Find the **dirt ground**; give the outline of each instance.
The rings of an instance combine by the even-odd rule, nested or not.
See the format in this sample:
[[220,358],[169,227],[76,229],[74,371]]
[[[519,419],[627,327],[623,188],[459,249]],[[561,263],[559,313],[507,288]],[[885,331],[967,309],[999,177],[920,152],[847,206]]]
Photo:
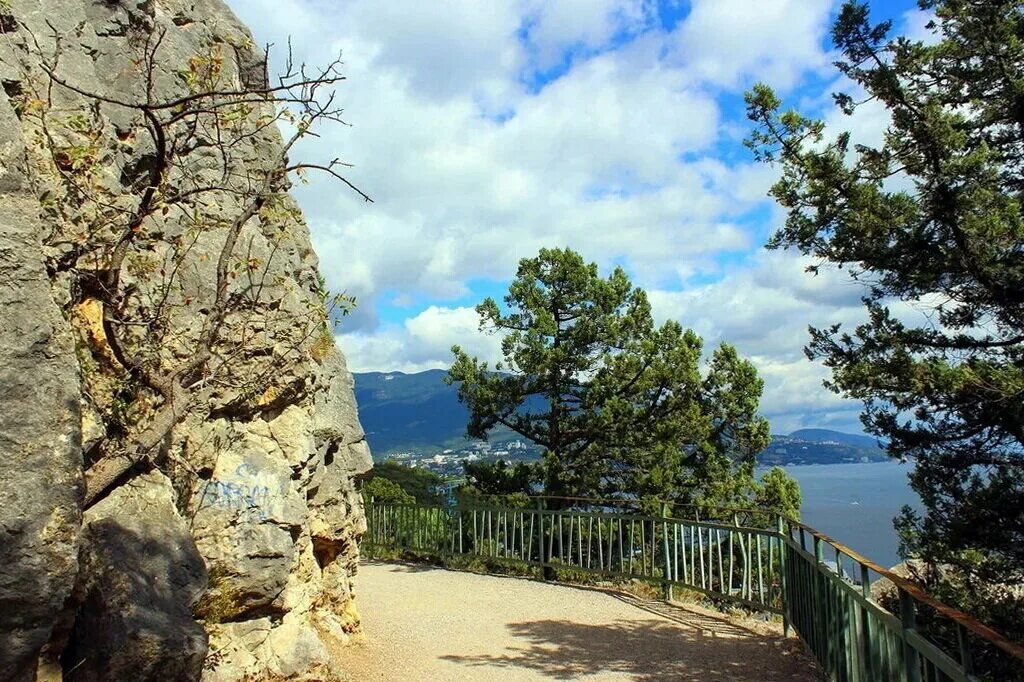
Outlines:
[[465,573],[425,566],[364,562],[357,577],[357,601],[365,629],[365,641],[347,650],[344,671],[353,680],[437,681],[628,680],[643,681],[813,681],[819,679],[814,665],[795,638],[783,639],[779,627],[755,621],[736,621],[714,611],[687,605],[671,605],[615,593],[521,579]]

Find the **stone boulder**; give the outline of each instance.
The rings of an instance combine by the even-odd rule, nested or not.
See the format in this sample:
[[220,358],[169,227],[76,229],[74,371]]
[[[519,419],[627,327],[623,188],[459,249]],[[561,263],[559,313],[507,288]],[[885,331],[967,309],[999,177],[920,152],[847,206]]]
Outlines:
[[23,166],[24,146],[18,123],[6,93],[0,89],[0,307],[4,314],[0,330],[0,680],[33,679],[37,656],[50,637],[54,623],[73,584],[77,570],[77,537],[81,514],[82,463],[79,406],[79,376],[72,331],[58,308],[43,262],[43,238],[46,227],[40,219],[37,200],[29,194]]
[[210,588],[199,607],[211,637],[211,648],[219,653],[207,662],[205,682],[234,682],[256,679],[335,680],[343,647],[359,632],[360,619],[354,603],[353,577],[358,566],[358,539],[366,530],[361,501],[352,479],[373,465],[356,413],[351,391],[351,378],[340,353],[333,349],[326,357],[304,403],[294,404],[262,419],[206,422],[190,430],[184,455],[207,476],[194,490],[189,507],[193,516],[192,533],[211,570]]
[[191,613],[207,586],[206,566],[174,501],[175,494],[167,476],[153,471],[119,487],[85,513],[81,541],[81,571],[76,591],[80,603],[70,643],[64,653],[65,679],[76,682],[119,680],[175,682],[199,679],[207,652],[207,634]]

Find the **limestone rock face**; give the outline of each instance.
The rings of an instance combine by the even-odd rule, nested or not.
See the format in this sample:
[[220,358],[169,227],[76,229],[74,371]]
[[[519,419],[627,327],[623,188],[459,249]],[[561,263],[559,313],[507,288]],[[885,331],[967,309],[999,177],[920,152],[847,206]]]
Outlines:
[[150,472],[118,488],[85,513],[81,538],[81,559],[78,589],[81,603],[69,645],[64,655],[70,672],[64,678],[84,682],[107,680],[193,680],[199,678],[207,651],[207,636],[202,626],[194,620],[192,611],[207,586],[207,570],[185,523],[174,504],[175,495],[169,479],[159,472]]
[[0,680],[32,679],[37,654],[50,637],[51,630],[77,574],[77,538],[80,519],[82,461],[79,408],[79,379],[72,332],[54,299],[43,261],[43,227],[35,197],[30,194],[24,167],[24,140],[8,98],[0,91],[0,309],[4,312],[0,332]]
[[[221,653],[208,667],[205,679],[225,682],[242,679],[333,679],[341,649],[358,630],[360,620],[353,601],[352,579],[358,563],[358,539],[366,529],[360,501],[351,478],[372,465],[362,432],[352,429],[355,413],[349,376],[340,353],[330,353],[313,389],[311,407],[289,406],[267,420],[207,422],[188,436],[200,451],[192,454],[195,460],[212,462],[208,478],[195,488],[189,507],[193,516],[193,535],[211,570],[210,588],[197,610],[208,623],[212,648]],[[201,442],[225,444],[214,453],[202,452]]]
[[[158,44],[152,79],[152,100],[169,101],[190,93],[189,72],[215,73],[223,87],[259,86],[265,77],[261,49],[221,0],[4,0],[0,5],[0,298],[5,315],[0,344],[0,680],[29,679],[38,674],[79,679],[325,680],[344,668],[343,646],[360,630],[352,587],[365,520],[353,477],[372,466],[344,359],[328,331],[302,322],[322,296],[316,256],[300,212],[283,188],[273,207],[245,221],[233,258],[261,272],[259,284],[239,275],[229,286],[235,306],[224,319],[215,353],[221,361],[200,398],[148,461],[82,515],[82,475],[108,441],[146,418],[143,401],[124,409],[130,373],[107,339],[100,302],[90,291],[90,258],[74,259],[78,245],[100,238],[84,229],[106,210],[129,210],[137,204],[157,152],[139,111],[115,102],[137,102],[148,90],[139,55]],[[228,225],[247,200],[253,179],[274,166],[283,146],[276,126],[256,124],[275,109],[258,101],[229,124],[248,127],[225,155],[210,141],[210,126],[202,124],[163,191],[186,188],[186,181],[219,186],[149,219],[132,244],[123,277],[130,289],[125,316],[158,302],[168,310],[157,331],[140,326],[134,338],[144,345],[148,334],[163,334],[152,355],[167,368],[191,356],[216,286],[215,267]],[[56,36],[60,36],[57,74],[73,88],[49,84],[41,63],[58,55]]]

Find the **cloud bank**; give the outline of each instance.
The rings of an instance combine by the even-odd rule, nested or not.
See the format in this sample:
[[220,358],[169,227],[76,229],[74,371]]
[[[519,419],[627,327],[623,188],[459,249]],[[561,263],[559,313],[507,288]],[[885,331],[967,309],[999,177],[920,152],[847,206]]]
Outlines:
[[[330,287],[357,296],[360,306],[341,326],[339,339],[353,370],[410,371],[447,366],[453,342],[487,358],[498,355],[497,340],[480,334],[472,307],[487,295],[500,296],[519,260],[546,246],[570,246],[606,269],[620,263],[650,294],[657,317],[677,319],[703,334],[709,346],[728,340],[753,359],[767,382],[763,408],[778,433],[809,424],[856,430],[858,405],[840,400],[820,387],[825,371],[802,356],[808,327],[860,319],[859,289],[839,272],[811,277],[796,254],[763,252],[762,245],[783,218],[766,195],[776,171],[754,164],[741,142],[747,131],[741,93],[758,79],[771,83],[789,100],[848,127],[832,109],[826,93],[836,88],[826,34],[836,5],[829,0],[697,0],[684,4],[643,0],[484,1],[228,0],[259,41],[284,46],[290,35],[297,58],[320,64],[342,52],[347,80],[339,90],[350,126],[334,126],[295,152],[306,159],[341,158],[355,165],[349,177],[376,200],[367,205],[334,183],[320,179],[297,189]],[[877,114],[863,121],[866,136],[879,136],[886,122]],[[901,21],[919,32],[924,24],[920,15],[909,11]]]

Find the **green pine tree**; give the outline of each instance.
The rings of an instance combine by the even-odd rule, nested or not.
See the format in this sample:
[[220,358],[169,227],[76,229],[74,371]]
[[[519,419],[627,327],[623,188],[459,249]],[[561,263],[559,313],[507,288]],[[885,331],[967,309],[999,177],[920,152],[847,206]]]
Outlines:
[[499,459],[493,462],[474,462],[466,461],[462,462],[467,481],[466,487],[471,487],[482,495],[495,496],[505,496],[514,495],[529,496],[533,491],[534,485],[539,482],[543,474],[539,466],[522,461],[513,463]]
[[725,344],[715,351],[706,375],[701,374],[702,339],[673,320],[656,327],[645,292],[633,286],[621,267],[602,279],[595,264],[588,264],[570,249],[543,249],[537,257],[522,260],[502,307],[489,298],[477,307],[483,330],[502,334],[503,362],[492,368],[458,348],[447,381],[459,384],[459,397],[469,408],[468,436],[484,439],[495,427],[505,427],[543,447],[543,484],[547,495],[567,497],[631,497],[703,504],[734,504],[748,499],[755,487],[754,457],[769,443],[768,422],[757,414],[762,385],[753,366]]
[[[792,111],[780,113],[781,102],[767,86],[759,85],[747,96],[748,113],[757,126],[749,142],[759,159],[780,164],[782,176],[771,193],[789,213],[785,225],[771,240],[772,248],[793,247],[823,263],[846,267],[866,284],[867,321],[854,329],[812,329],[808,357],[821,359],[832,370],[831,390],[864,402],[863,422],[869,431],[887,440],[891,456],[916,460],[910,482],[923,501],[923,515],[907,511],[899,521],[906,551],[934,563],[956,566],[963,582],[956,599],[982,616],[1004,614],[992,623],[1014,637],[1024,636],[1024,605],[1008,606],[1011,590],[990,590],[992,583],[1020,584],[1024,579],[1024,221],[1020,210],[1024,185],[1024,5],[1018,0],[922,0],[921,7],[936,12],[930,44],[889,36],[890,22],[872,25],[866,5],[847,1],[834,25],[833,40],[842,55],[836,66],[857,88],[835,99],[848,115],[868,102],[886,107],[891,118],[883,140],[876,146],[851,145],[849,134],[827,135],[823,124]],[[927,318],[911,321],[892,312],[893,302],[912,302]]]

